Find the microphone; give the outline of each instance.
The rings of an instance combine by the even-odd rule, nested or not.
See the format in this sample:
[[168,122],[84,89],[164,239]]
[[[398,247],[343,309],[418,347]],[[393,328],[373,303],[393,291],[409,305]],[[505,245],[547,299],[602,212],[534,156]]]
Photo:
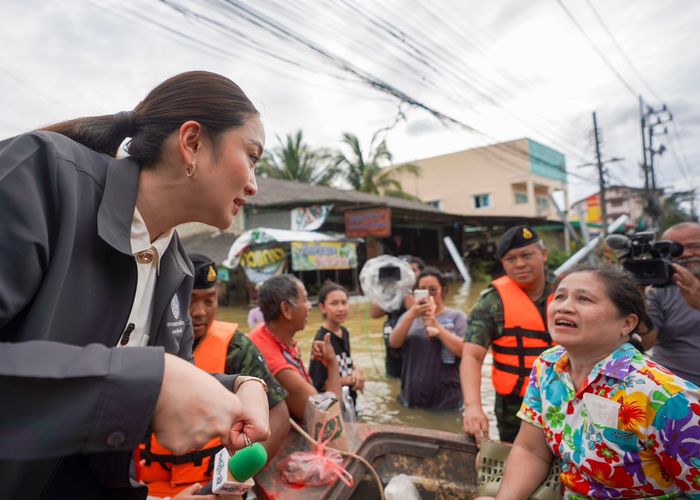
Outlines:
[[264,467],[268,460],[266,449],[259,443],[255,443],[236,452],[228,461],[228,468],[235,479],[239,482],[243,483],[256,474]]
[[225,447],[216,454],[215,458],[212,482],[212,490],[213,494],[242,495],[254,485],[252,477],[256,474],[266,465],[268,457],[265,448],[258,442],[237,451],[231,458]]
[[629,249],[631,245],[631,241],[627,236],[616,234],[610,234],[605,239],[605,244],[610,248],[616,251],[625,251]]

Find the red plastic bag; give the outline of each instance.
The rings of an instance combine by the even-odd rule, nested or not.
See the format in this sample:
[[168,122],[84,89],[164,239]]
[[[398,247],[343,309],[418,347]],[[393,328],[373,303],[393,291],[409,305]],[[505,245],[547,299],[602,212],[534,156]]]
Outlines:
[[[292,484],[298,484],[312,486],[318,486],[330,483],[338,479],[342,481],[348,486],[353,486],[354,482],[353,478],[342,465],[343,461],[342,455],[334,450],[325,448],[329,441],[335,436],[332,432],[328,439],[323,441],[319,440],[315,451],[294,452],[279,464],[279,470],[283,479]],[[326,421],[322,427],[319,435],[323,437],[326,424]]]

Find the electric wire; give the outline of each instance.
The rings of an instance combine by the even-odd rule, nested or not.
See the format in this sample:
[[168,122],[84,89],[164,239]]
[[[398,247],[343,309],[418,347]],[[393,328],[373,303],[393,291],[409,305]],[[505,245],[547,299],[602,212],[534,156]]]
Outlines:
[[574,25],[578,29],[605,64],[634,97],[637,97],[639,94],[622,76],[601,50],[595,43],[564,3],[563,0],[556,0]]
[[591,0],[586,0],[587,3],[590,9],[619,52],[625,60],[637,77],[647,89],[659,102],[663,102],[663,99],[654,91],[646,80],[641,74],[621,46],[593,4]]
[[[488,140],[494,140],[491,136],[452,116],[443,113],[422,101],[407,94],[394,86],[355,66],[349,61],[328,52],[319,47],[312,41],[264,14],[235,0],[221,2],[203,1],[199,5],[212,5],[225,17],[245,20],[258,28],[271,34],[280,41],[292,41],[320,57],[322,61],[342,71],[348,72],[365,83],[410,105],[427,111],[444,124],[452,124]],[[160,2],[174,9],[178,10],[190,19],[205,23],[219,31],[231,32],[231,28],[219,19],[214,20],[185,7],[182,3],[171,0],[160,0]],[[375,23],[375,28],[381,28],[393,34],[392,39],[399,42],[407,38],[394,28]],[[535,156],[534,159],[566,173],[564,167]],[[421,56],[420,48],[413,44],[404,53],[416,53]],[[232,30],[234,35],[245,40],[244,34],[239,30]],[[265,52],[268,56],[272,53],[279,58],[278,50],[269,49]],[[496,148],[512,150],[512,146],[496,144]],[[518,155],[523,155],[523,151],[514,151]],[[440,69],[433,65],[432,71]],[[305,65],[297,63],[303,70]],[[418,60],[425,62],[426,57]],[[492,103],[498,105],[492,98]]]

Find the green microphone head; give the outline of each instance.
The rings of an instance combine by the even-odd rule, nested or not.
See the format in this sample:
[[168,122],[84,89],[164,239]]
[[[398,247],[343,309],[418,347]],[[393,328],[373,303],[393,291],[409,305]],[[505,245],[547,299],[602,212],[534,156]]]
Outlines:
[[229,459],[228,464],[229,469],[236,481],[243,483],[256,474],[267,464],[267,453],[265,448],[259,443],[255,443],[251,445],[235,452],[234,456]]

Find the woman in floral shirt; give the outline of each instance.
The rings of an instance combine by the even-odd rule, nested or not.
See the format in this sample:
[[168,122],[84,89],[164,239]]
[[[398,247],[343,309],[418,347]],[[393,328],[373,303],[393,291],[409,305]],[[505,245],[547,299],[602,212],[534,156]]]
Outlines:
[[497,498],[527,498],[546,477],[553,455],[562,459],[564,495],[567,499],[592,497],[623,498],[700,498],[700,388],[674,375],[641,354],[629,342],[639,323],[648,321],[642,297],[631,278],[612,268],[579,268],[564,277],[557,286],[548,312],[549,332],[558,345],[544,352],[534,365],[523,404],[518,415],[524,421],[509,457],[502,484]]

